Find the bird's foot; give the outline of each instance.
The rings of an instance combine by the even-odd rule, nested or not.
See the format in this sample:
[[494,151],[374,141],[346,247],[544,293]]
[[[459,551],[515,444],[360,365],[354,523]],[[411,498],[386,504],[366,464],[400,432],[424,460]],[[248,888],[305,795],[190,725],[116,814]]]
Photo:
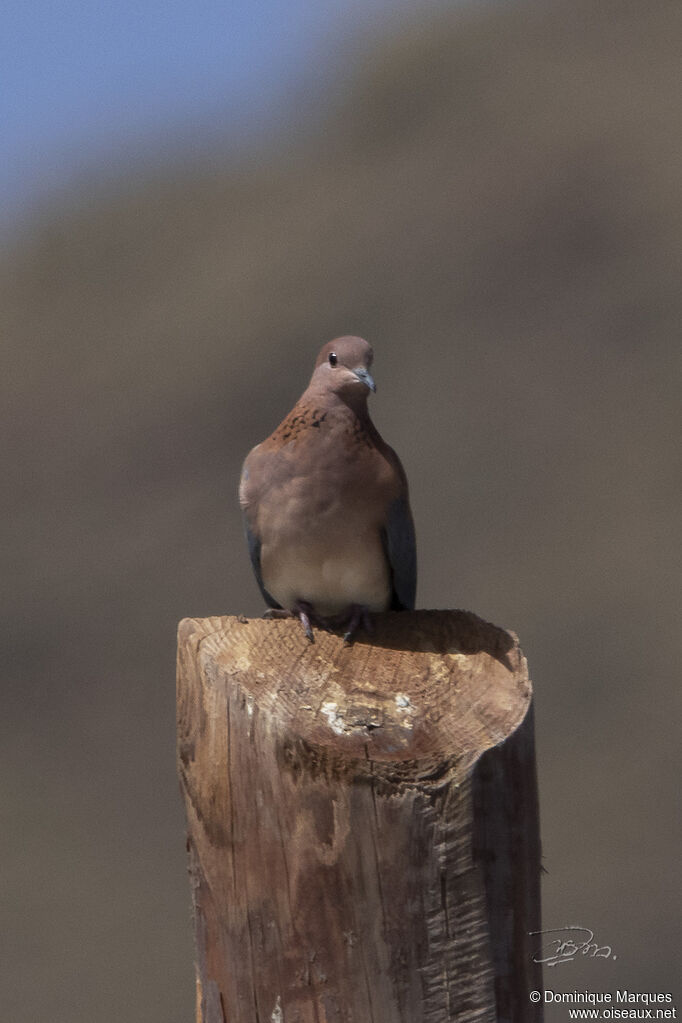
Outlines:
[[302,623],[306,637],[312,642],[314,642],[314,636],[312,630],[312,624],[321,625],[322,621],[315,614],[311,604],[305,601],[297,601],[293,609],[289,610],[280,608],[270,608],[265,611],[262,617],[271,620],[275,619],[278,620],[294,618],[298,618]]
[[348,645],[350,644],[358,628],[361,627],[366,633],[371,634],[373,630],[373,626],[369,614],[368,608],[363,605],[352,605],[349,609],[350,614],[347,626],[347,630],[344,634],[344,643]]
[[269,608],[263,613],[263,618],[270,619],[279,619],[298,618],[303,626],[304,633],[310,642],[314,642],[313,626],[330,631],[345,629],[343,639],[346,644],[350,644],[357,630],[361,628],[368,633],[373,633],[373,626],[368,609],[365,605],[352,604],[336,615],[325,617],[318,614],[310,602],[303,600],[298,600],[291,611],[279,608]]
[[312,605],[306,601],[300,600],[295,603],[293,610],[294,616],[299,618],[303,627],[306,636],[312,644],[314,641],[314,635],[312,629],[312,624],[320,625],[320,619],[315,613]]
[[343,639],[346,644],[350,644],[357,630],[361,627],[368,633],[373,632],[373,627],[367,606],[356,604],[351,604],[348,608],[333,617],[326,619],[327,626],[334,629],[338,629],[345,628]]
[[328,621],[316,613],[312,605],[308,601],[300,600],[295,603],[292,610],[277,608],[268,608],[262,616],[264,619],[277,620],[296,618],[300,620],[307,638],[314,643],[313,625],[326,629],[328,628]]

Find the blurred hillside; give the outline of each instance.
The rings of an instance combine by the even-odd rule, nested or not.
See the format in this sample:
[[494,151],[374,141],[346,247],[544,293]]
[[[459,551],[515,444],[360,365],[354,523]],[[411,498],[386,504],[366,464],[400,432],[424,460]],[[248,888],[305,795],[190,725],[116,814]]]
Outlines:
[[176,1023],[192,1018],[193,976],[182,813],[174,774],[174,636],[177,620],[187,615],[261,612],[243,543],[235,490],[242,456],[277,424],[306,384],[319,344],[341,333],[360,333],[376,346],[374,420],[404,461],[411,484],[420,555],[419,606],[464,607],[519,633],[535,679],[545,865],[545,926],[582,923],[618,953],[618,961],[573,963],[545,982],[556,989],[673,991],[679,904],[677,802],[680,555],[680,243],[682,219],[679,62],[682,8],[675,0],[537,3],[465,9],[433,24],[405,29],[377,49],[357,44],[343,82],[309,84],[322,92],[317,119],[237,164],[222,153],[186,153],[177,165],[68,198],[30,222],[3,252],[0,287],[3,351],[3,472],[10,530],[4,573],[3,844],[5,869],[2,1016],[17,1023],[133,1020]]

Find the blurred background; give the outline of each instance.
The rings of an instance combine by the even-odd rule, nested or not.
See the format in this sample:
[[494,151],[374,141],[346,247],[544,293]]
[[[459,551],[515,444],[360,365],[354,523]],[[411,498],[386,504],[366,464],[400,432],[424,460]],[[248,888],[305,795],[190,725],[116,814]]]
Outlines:
[[[545,971],[548,988],[673,992],[679,943],[680,363],[682,190],[680,58],[682,7],[677,0],[428,3],[320,2],[137,5],[117,4],[10,4],[3,14],[0,316],[3,360],[2,487],[6,510],[3,606],[1,1016],[16,1023],[187,1023],[194,1011],[193,954],[182,813],[174,763],[174,630],[180,617],[263,611],[242,538],[235,488],[243,455],[274,428],[305,387],[319,345],[338,334],[359,333],[374,343],[378,395],[371,401],[375,422],[407,466],[419,540],[419,607],[463,607],[519,633],[535,681],[546,926],[587,925],[618,959],[582,960]],[[548,1021],[567,1019],[566,1008],[547,1010]]]

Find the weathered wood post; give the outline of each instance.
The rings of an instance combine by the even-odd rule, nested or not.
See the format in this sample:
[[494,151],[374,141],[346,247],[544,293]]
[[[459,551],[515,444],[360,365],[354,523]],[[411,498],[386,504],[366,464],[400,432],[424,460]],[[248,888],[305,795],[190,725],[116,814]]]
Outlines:
[[188,845],[197,950],[197,1022],[213,1023],[538,1023],[543,1009],[529,1000],[530,991],[541,988],[540,967],[534,964],[528,932],[539,929],[540,854],[530,685],[524,657],[513,635],[462,611],[419,611],[377,616],[375,633],[346,647],[337,635],[316,632],[316,643],[307,642],[298,622],[214,618],[182,621],[178,633],[178,763],[188,822]]

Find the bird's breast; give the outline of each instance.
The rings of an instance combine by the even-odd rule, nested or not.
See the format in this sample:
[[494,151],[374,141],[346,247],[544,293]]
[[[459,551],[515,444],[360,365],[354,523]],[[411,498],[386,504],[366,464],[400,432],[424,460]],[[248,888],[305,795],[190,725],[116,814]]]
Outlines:
[[354,478],[352,486],[330,474],[321,473],[308,477],[289,478],[286,485],[272,490],[259,507],[259,531],[261,538],[261,569],[265,587],[284,608],[292,608],[297,601],[308,600],[321,615],[335,614],[356,603],[377,611],[389,607],[391,595],[391,579],[381,534],[381,522],[386,497],[371,479]]
[[252,453],[249,460],[256,472],[242,478],[241,502],[260,541],[260,564],[263,586],[282,607],[292,609],[297,601],[309,601],[321,615],[333,615],[355,603],[379,612],[391,604],[392,579],[382,537],[389,506],[402,484],[389,458],[375,445],[373,435],[352,417],[330,415],[316,427],[290,439],[276,434]]
[[261,556],[263,580],[267,589],[283,607],[292,609],[298,601],[308,601],[320,615],[332,615],[342,611],[352,604],[358,604],[374,611],[386,610],[390,603],[390,579],[386,559],[379,537],[350,536],[322,542],[317,537],[312,540],[304,536],[285,544],[262,544]]

